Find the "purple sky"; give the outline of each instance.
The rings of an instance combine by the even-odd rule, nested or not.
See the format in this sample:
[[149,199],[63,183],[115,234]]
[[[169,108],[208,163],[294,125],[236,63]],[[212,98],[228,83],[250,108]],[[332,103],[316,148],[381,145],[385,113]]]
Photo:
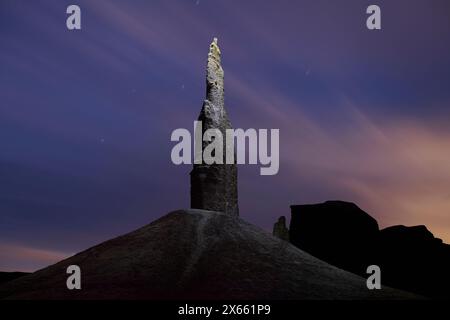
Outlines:
[[[177,128],[191,128],[204,100],[206,56],[211,39],[218,36],[225,73],[226,107],[235,128],[280,128],[280,173],[275,176],[259,176],[259,166],[240,166],[239,171],[240,212],[243,218],[268,230],[279,215],[290,215],[289,205],[337,199],[355,202],[379,221],[380,226],[426,224],[435,235],[450,243],[450,4],[449,0],[343,1],[309,0],[305,1],[193,0],[62,1],[0,0],[0,270],[35,270],[88,247],[141,226],[173,210],[189,206],[189,166],[174,166],[170,160],[170,133]],[[82,9],[82,31],[70,32],[65,27],[66,6],[77,3]],[[365,26],[367,5],[375,3],[382,8],[382,31],[368,31]]]

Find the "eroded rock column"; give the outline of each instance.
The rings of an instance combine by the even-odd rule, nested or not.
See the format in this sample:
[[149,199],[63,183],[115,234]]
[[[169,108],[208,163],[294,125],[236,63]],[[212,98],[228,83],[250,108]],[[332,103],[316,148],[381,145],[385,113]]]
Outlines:
[[[237,182],[237,167],[235,162],[232,164],[226,164],[226,129],[232,129],[231,123],[226,112],[224,105],[224,72],[221,65],[221,52],[218,46],[216,37],[210,45],[207,64],[206,87],[206,96],[198,120],[202,122],[202,134],[209,129],[218,129],[222,133],[223,139],[223,164],[195,164],[190,174],[191,178],[191,208],[225,212],[236,216],[239,214],[238,205]],[[211,142],[203,142],[201,151]],[[229,152],[235,152],[233,147]]]

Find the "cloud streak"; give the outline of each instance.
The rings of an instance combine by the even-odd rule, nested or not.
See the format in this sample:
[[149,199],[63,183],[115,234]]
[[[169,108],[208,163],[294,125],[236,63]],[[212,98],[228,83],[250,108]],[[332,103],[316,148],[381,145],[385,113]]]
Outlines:
[[71,254],[62,252],[45,249],[37,248],[15,244],[4,243],[0,243],[0,270],[7,272],[19,271],[17,266],[20,266],[20,271],[27,272],[31,272],[55,263],[70,256]]

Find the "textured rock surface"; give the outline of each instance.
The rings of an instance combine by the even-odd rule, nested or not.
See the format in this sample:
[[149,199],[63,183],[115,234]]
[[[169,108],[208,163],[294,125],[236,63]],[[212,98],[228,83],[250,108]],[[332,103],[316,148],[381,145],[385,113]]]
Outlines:
[[329,201],[319,204],[291,206],[292,215],[290,226],[290,240],[293,244],[315,256],[341,268],[360,274],[366,274],[367,266],[374,264],[374,257],[373,253],[374,245],[377,240],[379,230],[376,220],[352,203],[340,201]]
[[[206,99],[203,104],[198,120],[202,122],[202,134],[209,129],[219,129],[224,137],[223,152],[224,164],[195,164],[191,174],[191,208],[223,212],[234,215],[239,215],[238,203],[237,180],[237,168],[236,164],[226,164],[225,158],[226,156],[225,131],[232,128],[231,124],[224,106],[224,74],[221,64],[221,53],[217,43],[217,38],[211,44],[208,56],[206,84]],[[202,150],[210,143],[208,142],[203,142]],[[233,153],[235,149],[228,151]]]
[[[317,259],[286,242],[276,238],[254,226],[228,214],[199,210],[180,211],[171,213],[148,225],[128,234],[103,243],[49,267],[0,286],[0,298],[7,299],[182,299],[186,298],[227,299],[399,299],[415,298],[410,294],[385,287],[381,290],[367,290],[365,279],[329,265]],[[73,264],[79,265],[82,275],[82,290],[66,290],[66,267]]]
[[287,227],[286,226],[286,218],[283,216],[282,215],[274,225],[273,230],[273,234],[274,236],[286,241],[289,241],[289,231]]

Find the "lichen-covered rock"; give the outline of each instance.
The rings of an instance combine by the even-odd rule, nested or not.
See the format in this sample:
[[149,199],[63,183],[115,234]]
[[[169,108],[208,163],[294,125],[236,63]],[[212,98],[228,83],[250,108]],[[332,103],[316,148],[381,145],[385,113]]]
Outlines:
[[[191,208],[223,212],[228,214],[235,215],[239,215],[238,203],[237,180],[237,167],[235,163],[231,164],[226,164],[226,143],[223,143],[223,164],[195,164],[191,173]],[[202,122],[202,134],[209,129],[218,129],[222,134],[225,141],[226,129],[233,129],[224,106],[224,73],[221,64],[221,52],[215,38],[211,44],[208,56],[206,83],[206,99],[203,104],[198,120]],[[203,150],[211,142],[203,142],[202,149]],[[227,152],[234,152],[234,149]]]

